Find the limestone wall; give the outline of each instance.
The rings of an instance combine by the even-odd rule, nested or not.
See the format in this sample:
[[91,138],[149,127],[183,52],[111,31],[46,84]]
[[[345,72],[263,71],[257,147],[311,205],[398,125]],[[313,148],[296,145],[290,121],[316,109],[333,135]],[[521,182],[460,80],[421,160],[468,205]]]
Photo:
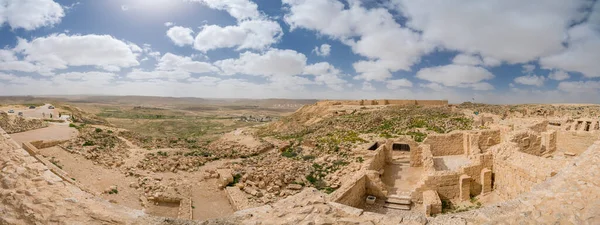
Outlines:
[[542,154],[552,153],[556,151],[557,147],[557,131],[555,130],[549,130],[545,132],[542,132],[541,137],[541,146],[542,144],[541,149]]
[[47,148],[52,147],[70,141],[68,140],[37,140],[39,141],[34,141],[30,142],[32,145],[39,149]]
[[510,134],[510,141],[515,143],[519,151],[529,154],[537,156],[541,156],[543,152],[541,147],[542,141],[542,137],[537,134],[533,131],[529,130],[523,130],[519,131],[516,131]]
[[439,134],[429,135],[423,143],[430,145],[430,149],[433,156],[459,155],[466,153],[465,149],[466,147],[465,134],[461,132],[456,132],[448,134]]
[[493,161],[494,185],[494,191],[500,196],[505,199],[515,198],[522,193],[530,191],[534,185],[540,183],[549,178],[558,172],[562,166],[562,163],[551,159],[537,156],[518,151],[516,150],[517,146],[514,144],[508,144],[504,146],[505,151],[511,151],[503,154],[495,154]]
[[538,122],[534,124],[527,127],[529,129],[539,133],[547,131],[547,129],[549,121],[545,120],[544,121]]
[[423,205],[425,213],[427,216],[431,216],[437,214],[442,213],[442,203],[440,198],[439,197],[437,192],[432,190],[428,190],[430,191],[425,191],[423,194]]
[[331,201],[339,203],[346,205],[361,208],[364,204],[367,192],[366,189],[367,176],[363,173],[359,173],[352,177],[349,182],[344,184],[330,196]]
[[416,142],[409,136],[401,136],[401,137],[394,139],[389,139],[386,143],[386,150],[387,154],[386,158],[386,162],[391,162],[392,160],[393,144],[395,143],[404,144],[408,144],[410,148],[410,166],[413,167],[421,167],[422,165],[422,145],[420,145]]
[[488,149],[492,146],[499,144],[501,141],[501,133],[500,129],[494,129],[490,130],[484,130],[473,132],[467,134],[467,149],[466,153],[469,154],[486,153]]
[[418,203],[423,203],[423,192],[431,190],[437,191],[441,199],[445,200],[458,198],[460,193],[459,180],[460,175],[459,172],[453,171],[437,171],[431,174],[430,174],[423,180],[419,183],[417,188],[413,192],[411,198],[414,201]]
[[367,157],[368,157],[367,161],[365,165],[368,170],[373,170],[378,171],[382,169],[384,169],[386,162],[386,152],[388,148],[385,144],[381,144],[376,150],[372,151],[371,152]]
[[472,178],[472,180],[470,183],[470,194],[474,196],[478,195],[482,193],[482,180],[481,178],[482,170],[487,169],[491,170],[493,167],[493,156],[490,154],[482,154],[473,157],[471,164],[460,168],[460,173],[465,174]]

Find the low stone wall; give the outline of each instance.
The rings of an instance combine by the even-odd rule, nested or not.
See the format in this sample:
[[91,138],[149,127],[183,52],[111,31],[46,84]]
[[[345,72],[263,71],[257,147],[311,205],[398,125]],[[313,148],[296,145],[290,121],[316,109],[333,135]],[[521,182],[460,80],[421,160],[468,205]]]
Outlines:
[[527,127],[529,129],[538,133],[539,133],[547,131],[547,126],[548,128],[549,121],[545,120],[543,121],[541,121]]
[[520,130],[522,131],[517,131],[510,134],[510,141],[516,144],[518,150],[525,153],[537,156],[541,156],[543,154],[541,146],[542,140],[541,136],[537,135],[535,131],[529,130]]
[[435,166],[435,165],[432,153],[431,153],[429,145],[423,144],[424,145],[420,145],[421,149],[421,165],[427,173],[432,173],[436,171]]
[[364,204],[367,192],[366,187],[367,182],[367,178],[364,171],[354,176],[350,179],[352,181],[346,183],[336,191],[330,195],[330,200],[335,202],[354,207],[361,208]]
[[226,186],[225,191],[227,193],[228,199],[231,205],[235,211],[243,210],[246,209],[251,208],[254,206],[249,203],[248,199],[244,193],[237,187],[227,187]]
[[428,191],[423,192],[423,206],[425,215],[430,216],[437,214],[442,213],[442,203],[440,198],[439,197],[437,192],[432,190],[428,190]]
[[491,170],[493,167],[493,154],[481,154],[473,157],[471,164],[460,168],[460,173],[467,175],[473,179],[470,183],[470,194],[474,196],[481,194],[483,185],[482,182],[482,171],[485,169]]
[[40,149],[53,147],[58,145],[61,144],[68,142],[70,140],[49,140],[51,141],[45,140],[39,140],[37,141],[31,141],[30,143],[37,148]]
[[504,148],[505,151],[512,151],[501,155],[494,155],[493,165],[494,181],[494,189],[496,193],[504,199],[509,199],[514,198],[523,193],[530,191],[534,185],[540,183],[556,174],[560,170],[563,165],[558,161],[521,152],[516,150],[517,146],[508,144]]
[[380,145],[376,150],[372,151],[370,151],[370,154],[366,156],[369,157],[366,161],[366,166],[367,170],[372,170],[379,171],[383,169],[384,169],[386,162],[386,156],[389,155],[387,146],[384,144],[380,144]]
[[448,134],[441,134],[429,135],[423,143],[430,145],[430,149],[434,157],[435,156],[460,155],[466,153],[465,148],[466,148],[465,135],[463,132],[456,132]]
[[470,155],[480,153],[486,153],[488,149],[492,146],[499,144],[501,141],[501,129],[493,129],[491,130],[484,130],[472,132],[467,134],[467,147],[466,154]]
[[555,130],[549,130],[545,132],[542,132],[541,137],[541,146],[542,144],[541,149],[542,154],[546,154],[555,152],[557,148],[557,131]]

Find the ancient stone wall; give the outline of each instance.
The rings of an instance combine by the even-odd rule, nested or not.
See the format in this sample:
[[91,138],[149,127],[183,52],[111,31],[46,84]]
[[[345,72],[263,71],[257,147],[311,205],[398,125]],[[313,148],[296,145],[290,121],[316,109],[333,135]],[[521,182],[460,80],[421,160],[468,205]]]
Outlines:
[[522,193],[530,191],[534,185],[540,183],[549,178],[558,172],[562,166],[562,163],[551,159],[537,156],[518,151],[518,147],[514,144],[507,144],[506,146],[502,146],[505,152],[502,154],[495,154],[493,162],[494,188],[495,192],[504,199],[508,199],[516,197]]
[[423,143],[430,145],[430,149],[434,157],[435,156],[460,155],[466,153],[465,149],[466,147],[465,134],[461,132],[456,132],[448,134],[439,134],[429,135]]
[[541,156],[543,154],[541,146],[542,142],[542,138],[536,132],[529,130],[522,130],[520,131],[515,131],[510,134],[510,141],[516,144],[519,151],[529,154],[537,156]]
[[459,172],[453,171],[436,171],[435,173],[431,174],[424,178],[424,180],[420,181],[416,188],[413,192],[411,197],[412,201],[419,203],[423,203],[423,192],[430,190],[434,190],[438,192],[440,198],[444,200],[454,199],[458,198],[460,193],[459,180],[460,175]]
[[381,144],[376,150],[370,152],[370,154],[366,157],[370,157],[367,160],[366,164],[365,164],[367,169],[370,170],[380,171],[380,170],[384,169],[386,162],[386,152],[388,148],[385,144]]
[[486,153],[488,149],[492,146],[499,144],[501,141],[501,133],[500,129],[493,129],[491,130],[484,130],[468,133],[467,134],[467,149],[466,154]]
[[534,124],[527,127],[527,128],[536,132],[539,133],[547,131],[547,126],[548,128],[549,121],[545,120],[544,121],[538,122]]
[[386,150],[387,154],[386,161],[388,163],[392,161],[393,144],[408,144],[410,149],[410,166],[413,167],[421,167],[422,165],[422,147],[409,136],[401,136],[401,137],[394,139],[389,139],[386,143]]
[[366,186],[367,178],[364,172],[360,172],[352,177],[349,182],[347,182],[344,184],[330,196],[331,201],[354,207],[359,207],[359,208],[363,206],[365,201],[367,191],[366,190]]
[[437,192],[433,190],[429,190],[424,192],[423,193],[423,205],[425,213],[427,216],[431,216],[437,214],[442,213],[442,203],[440,198],[439,197]]
[[541,137],[541,146],[541,150],[542,154],[546,154],[555,152],[557,148],[557,131],[555,130],[549,130],[545,132],[542,132]]
[[472,163],[469,165],[461,167],[459,171],[461,174],[465,174],[472,178],[472,180],[470,183],[470,193],[474,196],[478,195],[482,193],[482,185],[483,187],[481,176],[483,170],[486,169],[492,170],[493,166],[493,156],[490,154],[483,154],[475,156],[473,160],[472,158]]
[[69,140],[40,140],[36,141],[31,141],[30,143],[34,146],[39,149],[48,148],[56,146],[60,144],[68,142]]

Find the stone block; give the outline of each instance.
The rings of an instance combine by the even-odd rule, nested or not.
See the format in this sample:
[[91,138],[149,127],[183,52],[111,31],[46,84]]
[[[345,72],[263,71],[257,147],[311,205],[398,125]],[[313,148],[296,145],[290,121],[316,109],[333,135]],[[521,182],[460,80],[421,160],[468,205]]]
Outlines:
[[471,177],[467,175],[461,175],[459,179],[459,189],[460,187],[459,195],[459,199],[462,201],[466,201],[470,199],[471,178]]
[[481,177],[480,175],[481,180],[482,190],[481,194],[485,194],[491,192],[492,190],[492,186],[491,188],[492,182],[492,172],[490,169],[484,168],[481,172]]
[[442,212],[442,203],[440,198],[437,192],[433,190],[429,190],[424,192],[423,193],[423,201],[424,211],[427,216],[431,216]]

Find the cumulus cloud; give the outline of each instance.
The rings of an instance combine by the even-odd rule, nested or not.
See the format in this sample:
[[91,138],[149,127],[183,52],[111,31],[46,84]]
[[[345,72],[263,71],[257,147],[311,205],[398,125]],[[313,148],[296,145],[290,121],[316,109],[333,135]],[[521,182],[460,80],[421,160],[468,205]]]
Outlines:
[[215,62],[214,65],[220,67],[224,75],[242,74],[260,76],[290,76],[302,74],[307,60],[306,56],[293,50],[270,49],[270,50],[262,54],[247,52],[241,53],[238,59],[226,59]]
[[135,80],[146,79],[172,79],[176,80],[185,79],[190,77],[190,73],[185,71],[161,71],[157,70],[153,71],[145,71],[138,69],[134,69],[126,75],[127,78]]
[[339,91],[343,90],[345,86],[348,86],[347,81],[341,78],[343,72],[336,68],[332,65],[326,62],[321,62],[315,64],[309,65],[304,68],[304,74],[313,75],[315,76],[315,82],[318,84],[325,84],[330,88],[334,90]]
[[52,0],[2,0],[0,3],[0,27],[6,22],[13,29],[21,28],[27,30],[34,30],[40,27],[51,26],[59,23],[65,14],[62,6]]
[[[539,63],[545,68],[553,68],[582,73],[586,77],[593,78],[600,77],[600,63],[597,62],[600,57],[600,20],[597,24],[585,23],[574,27],[569,30],[568,49],[557,54],[541,58]],[[599,11],[597,14],[600,14],[600,10],[600,9],[595,9]]]
[[265,20],[250,20],[248,21],[243,21],[236,25],[223,27],[216,25],[209,25],[203,26],[201,31],[199,32],[194,41],[194,48],[200,51],[205,52],[215,49],[222,48],[231,48],[236,47],[237,50],[252,49],[262,50],[273,44],[278,42],[281,38],[283,34],[281,27],[277,22]]
[[176,25],[172,22],[166,22],[165,21],[164,26],[169,27]]
[[589,95],[593,93],[597,93],[600,89],[600,81],[578,81],[576,82],[560,82],[558,86],[559,90],[571,93],[584,93]]
[[364,81],[366,82],[363,82],[362,86],[362,90],[365,91],[374,91],[376,90],[375,87],[374,88],[371,82]]
[[482,67],[463,65],[456,65],[452,64],[450,65],[424,68],[418,71],[416,75],[417,78],[450,87],[469,87],[475,90],[492,90],[493,86],[490,84],[482,81],[493,79],[494,75],[490,72]]
[[319,47],[320,46],[316,46],[313,50],[313,52],[319,56],[329,56],[331,51],[331,45],[327,44],[323,44]]
[[405,79],[396,79],[394,80],[388,80],[387,83],[386,87],[393,90],[398,89],[404,87],[411,87],[414,85],[409,80]]
[[211,8],[219,10],[223,10],[227,11],[230,15],[238,20],[257,19],[262,16],[258,10],[258,5],[252,1],[246,0],[187,0],[194,2],[199,2]]
[[218,68],[209,63],[205,62],[194,61],[189,57],[180,56],[170,53],[165,53],[159,61],[157,65],[157,70],[174,71],[183,71],[191,73],[199,73],[218,72],[219,70]]
[[167,32],[167,36],[178,46],[182,46],[189,45],[193,44],[194,40],[194,37],[192,36],[193,32],[193,30],[189,28],[179,26],[175,26],[170,28]]
[[570,78],[570,76],[569,74],[565,72],[560,70],[555,70],[557,71],[552,71],[548,76],[549,79],[560,81],[565,80]]
[[532,64],[526,64],[522,66],[522,69],[523,67],[522,72],[526,74],[532,73],[535,70],[536,66]]
[[545,77],[543,76],[529,75],[524,76],[516,77],[514,80],[515,83],[517,83],[525,85],[530,85],[539,87],[543,86],[543,85],[545,81]]
[[483,64],[483,60],[478,56],[477,55],[463,54],[459,54],[455,56],[452,61],[454,64],[469,65],[475,66],[477,65],[481,65]]
[[439,0],[429,1],[394,0],[398,10],[408,18],[407,25],[423,32],[423,39],[438,44],[448,49],[480,54],[485,57],[490,57],[511,63],[524,63],[541,57],[563,51],[564,32],[573,22],[583,19],[585,12],[579,9],[591,6],[589,1],[571,1],[555,0],[541,1],[537,4],[526,4],[519,0],[490,1]]
[[65,69],[71,66],[94,66],[112,71],[116,69],[130,67],[140,65],[130,45],[111,36],[107,35],[75,35],[71,36],[64,34],[55,34],[45,37],[36,38],[30,41],[21,38],[14,50],[19,53],[24,55],[25,61],[40,64],[47,69]]
[[355,63],[354,68],[358,74],[357,79],[372,80],[383,80],[389,78],[392,72],[400,70],[410,71],[410,67],[419,61],[420,57],[432,51],[434,46],[422,41],[420,35],[398,24],[388,10],[381,8],[368,9],[362,6],[360,1],[350,1],[348,9],[340,2],[336,0],[283,0],[284,4],[290,8],[284,19],[290,25],[292,30],[299,28],[314,30],[321,34],[337,39],[350,46],[354,52],[369,59]]

